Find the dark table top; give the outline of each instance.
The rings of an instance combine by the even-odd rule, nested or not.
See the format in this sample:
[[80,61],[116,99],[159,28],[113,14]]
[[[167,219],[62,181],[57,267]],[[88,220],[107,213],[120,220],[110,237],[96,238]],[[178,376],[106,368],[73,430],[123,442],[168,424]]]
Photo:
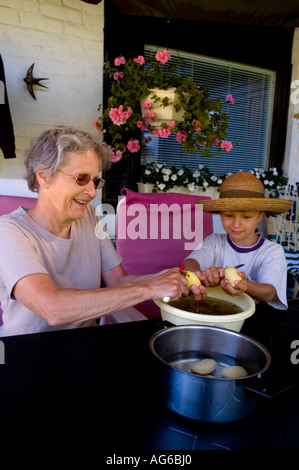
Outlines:
[[267,329],[265,342],[272,356],[272,363],[266,377],[275,393],[281,386],[292,385],[289,389],[270,398],[258,394],[256,408],[251,416],[241,421],[227,424],[210,424],[190,421],[171,412],[161,404],[155,374],[155,360],[149,348],[149,340],[154,333],[168,325],[159,320],[146,321],[30,335],[2,338],[5,348],[5,364],[0,365],[0,441],[2,445],[11,443],[19,449],[32,450],[38,448],[46,451],[50,448],[92,446],[107,453],[117,451],[174,450],[178,451],[205,450],[298,450],[299,399],[298,386],[299,364],[293,364],[290,359],[292,353],[291,342],[299,339],[298,309],[296,304],[285,313],[280,313],[273,326]]

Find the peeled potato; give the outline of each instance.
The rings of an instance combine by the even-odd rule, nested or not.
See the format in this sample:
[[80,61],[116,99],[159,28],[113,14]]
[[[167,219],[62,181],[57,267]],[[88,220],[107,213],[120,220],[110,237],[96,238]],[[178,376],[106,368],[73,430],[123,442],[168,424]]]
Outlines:
[[230,366],[222,369],[221,373],[222,377],[229,378],[240,378],[248,376],[248,373],[244,367],[240,366]]
[[234,267],[226,267],[224,271],[225,278],[228,280],[232,287],[235,287],[235,282],[237,281],[241,281],[242,279],[242,278],[238,273],[237,269]]
[[207,375],[209,374],[216,369],[217,365],[217,363],[215,360],[208,358],[200,360],[192,365],[191,370],[195,373],[201,375]]
[[199,279],[196,274],[190,271],[184,271],[183,273],[188,282],[186,286],[189,290],[191,289],[191,285],[195,285],[197,286],[201,285],[201,281]]

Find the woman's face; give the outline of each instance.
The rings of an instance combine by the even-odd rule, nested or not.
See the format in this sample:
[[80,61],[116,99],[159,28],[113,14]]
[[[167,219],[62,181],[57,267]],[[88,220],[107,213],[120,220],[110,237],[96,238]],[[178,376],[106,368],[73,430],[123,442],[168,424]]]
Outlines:
[[256,237],[255,230],[259,221],[260,221],[262,216],[260,212],[251,211],[245,212],[233,212],[225,211],[221,213],[221,218],[223,227],[230,237],[237,245],[242,246],[250,246],[256,242]]
[[[98,178],[99,172],[99,160],[97,154],[92,150],[88,150],[87,152],[81,153],[70,152],[66,157],[63,165],[57,173],[54,179],[49,182],[47,188],[47,197],[51,198],[51,206],[55,212],[54,216],[62,222],[70,222],[74,220],[83,218],[87,204],[98,194],[94,184],[93,179]],[[80,186],[74,178],[81,174],[88,174],[92,179],[84,186]]]

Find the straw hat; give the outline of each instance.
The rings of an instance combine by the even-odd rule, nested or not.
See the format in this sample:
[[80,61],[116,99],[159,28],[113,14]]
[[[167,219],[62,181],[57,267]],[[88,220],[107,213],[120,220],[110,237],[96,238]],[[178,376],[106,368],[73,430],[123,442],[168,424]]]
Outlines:
[[263,183],[255,176],[252,173],[244,171],[240,171],[227,177],[221,185],[219,199],[197,201],[197,203],[203,205],[203,210],[207,212],[213,212],[230,211],[234,212],[247,211],[254,211],[265,212],[267,216],[283,213],[288,211],[293,206],[293,201],[284,199],[270,198],[265,198],[265,191]]

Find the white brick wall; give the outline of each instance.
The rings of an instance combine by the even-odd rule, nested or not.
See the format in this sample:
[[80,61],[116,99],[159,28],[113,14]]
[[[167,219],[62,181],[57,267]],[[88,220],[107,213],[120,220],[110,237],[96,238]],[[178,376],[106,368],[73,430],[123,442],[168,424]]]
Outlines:
[[[78,0],[0,0],[0,51],[4,63],[10,107],[15,130],[17,159],[5,160],[0,149],[0,178],[22,178],[24,174],[23,151],[28,145],[32,137],[53,124],[70,124],[85,130],[92,130],[92,121],[98,117],[97,109],[102,97],[103,34],[104,20],[104,0],[98,5],[90,5]],[[36,77],[48,77],[48,81],[43,82],[50,89],[36,88],[36,102],[29,94],[23,80],[29,67],[34,62],[34,73]],[[295,105],[290,102],[289,111],[288,130],[284,169],[288,172],[290,148],[293,132],[293,114],[299,111],[299,104]],[[293,50],[293,71],[292,80],[299,80],[299,29],[295,30]]]
[[[17,159],[4,159],[0,149],[0,178],[22,178],[24,174],[23,152],[33,137],[53,124],[68,124],[86,130],[92,131],[92,121],[98,117],[97,109],[102,99],[103,34],[104,20],[103,1],[98,5],[90,5],[78,0],[0,0],[0,51],[4,64],[10,108],[14,125]],[[49,80],[43,82],[49,89],[35,87],[36,102],[30,95],[23,80],[29,67],[34,62],[34,77],[47,77]]]

